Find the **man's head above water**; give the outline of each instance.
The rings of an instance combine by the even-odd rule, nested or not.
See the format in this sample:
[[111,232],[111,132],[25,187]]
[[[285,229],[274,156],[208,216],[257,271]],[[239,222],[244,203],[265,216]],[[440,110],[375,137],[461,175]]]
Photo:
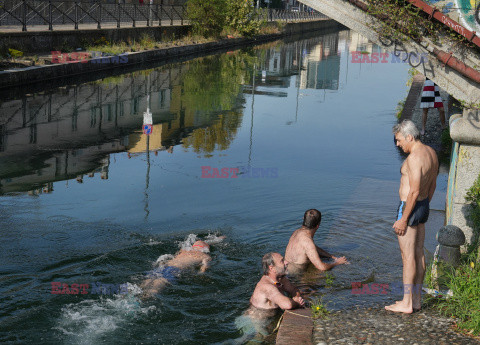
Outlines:
[[280,253],[271,252],[264,255],[262,259],[263,274],[268,275],[272,274],[278,277],[285,276],[287,263],[285,262],[283,257]]
[[320,224],[321,220],[321,212],[315,209],[310,209],[305,212],[303,222],[302,226],[311,230],[317,229]]
[[210,252],[210,248],[209,244],[204,241],[198,240],[192,246],[192,250],[201,251],[199,252],[208,253]]

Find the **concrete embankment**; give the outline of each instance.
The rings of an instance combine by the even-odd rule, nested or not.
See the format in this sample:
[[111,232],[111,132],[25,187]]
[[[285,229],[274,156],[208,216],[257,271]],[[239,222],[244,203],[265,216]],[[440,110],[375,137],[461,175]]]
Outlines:
[[[281,33],[257,36],[252,38],[244,38],[226,39],[207,43],[173,47],[146,51],[129,53],[116,62],[104,63],[102,58],[98,58],[92,59],[87,62],[80,62],[78,61],[51,65],[30,67],[18,70],[8,70],[0,72],[0,89],[10,88],[14,86],[24,85],[62,78],[85,74],[100,73],[107,70],[123,71],[129,66],[152,62],[171,61],[187,56],[204,55],[208,53],[246,46],[279,39],[287,36],[311,32],[338,28],[343,26],[332,20],[319,20],[310,22],[287,23]],[[159,31],[164,28],[158,28]]]

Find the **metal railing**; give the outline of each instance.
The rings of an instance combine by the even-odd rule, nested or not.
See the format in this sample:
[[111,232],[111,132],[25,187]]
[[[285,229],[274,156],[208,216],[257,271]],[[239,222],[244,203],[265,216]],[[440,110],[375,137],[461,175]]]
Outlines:
[[27,31],[27,26],[47,25],[49,30],[53,30],[56,25],[72,25],[75,30],[79,29],[79,25],[96,25],[99,30],[104,25],[113,25],[119,28],[123,25],[135,27],[138,22],[144,23],[148,26],[184,25],[185,17],[185,9],[183,5],[139,4],[129,4],[75,1],[56,1],[21,0],[17,1],[3,1],[0,10],[0,31],[2,26],[21,26],[23,31]]
[[[107,3],[99,1],[88,1],[82,0],[68,1],[50,0],[46,1],[36,0],[5,0],[0,2],[0,30],[4,27],[22,28],[22,31],[27,31],[27,27],[40,26],[45,26],[45,30],[54,31],[54,26],[63,28],[71,26],[76,30],[81,26],[100,29],[104,26],[112,27],[136,27],[136,25],[149,26],[183,25],[188,23],[185,14],[185,5],[144,4],[133,4]],[[318,12],[305,12],[270,9],[259,9],[257,12],[260,20],[273,21],[296,21],[320,19],[328,19],[328,17]]]
[[260,20],[273,21],[302,21],[322,19],[329,19],[329,17],[319,12],[314,11],[312,12],[308,12],[292,11],[273,9],[258,9],[257,12]]

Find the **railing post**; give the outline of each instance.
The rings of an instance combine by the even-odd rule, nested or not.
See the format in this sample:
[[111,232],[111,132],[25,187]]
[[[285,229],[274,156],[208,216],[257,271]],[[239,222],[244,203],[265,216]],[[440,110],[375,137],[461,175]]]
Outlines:
[[117,28],[120,28],[121,14],[121,7],[120,2],[117,2],[117,12],[118,16],[117,21]]
[[97,29],[101,29],[101,23],[102,11],[101,11],[102,9],[101,0],[98,0],[98,6],[97,17],[98,15],[97,20]]
[[136,6],[138,5],[134,4],[133,3],[134,8],[133,21],[133,27],[137,26],[136,25],[135,23],[137,22],[135,22],[136,18],[136,12],[137,8]]
[[174,19],[174,5],[171,5],[171,26],[173,26],[174,21],[173,17]]
[[22,31],[27,31],[26,24],[26,17],[27,7],[26,0],[23,0],[23,5],[22,22],[23,20],[22,27]]
[[186,7],[182,5],[181,20],[181,24],[183,27],[184,20],[185,8]]
[[[148,12],[147,19],[147,27],[151,26],[149,24],[150,9],[150,5],[148,2],[147,7],[148,5],[147,9],[148,8],[147,14]],[[148,1],[150,0],[146,0]]]
[[52,10],[52,5],[51,0],[49,0],[48,13],[49,11],[49,30],[52,31],[53,31],[53,25],[52,21],[53,23]]
[[77,30],[78,30],[78,1],[76,0],[75,3],[75,8],[74,15],[75,13],[74,20],[75,20],[74,25],[74,29]]
[[[157,18],[159,21],[159,27],[161,27],[161,18],[162,12],[161,14],[162,9],[161,8],[161,4],[160,7],[160,12],[158,10],[159,6],[158,4],[154,5],[156,6],[156,12]],[[160,15],[158,14],[160,13]]]

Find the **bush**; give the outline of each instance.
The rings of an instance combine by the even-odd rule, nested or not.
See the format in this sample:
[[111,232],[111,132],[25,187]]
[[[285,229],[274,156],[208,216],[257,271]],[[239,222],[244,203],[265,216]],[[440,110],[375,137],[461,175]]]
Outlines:
[[253,0],[189,0],[187,4],[187,16],[192,26],[194,33],[207,37],[218,37],[224,29],[227,32],[237,32],[245,36],[252,36],[258,33],[261,23],[255,13]]
[[192,26],[194,33],[204,36],[204,37],[217,36],[221,33],[225,25],[226,18],[227,4],[225,0],[189,0],[187,4],[186,14]]

